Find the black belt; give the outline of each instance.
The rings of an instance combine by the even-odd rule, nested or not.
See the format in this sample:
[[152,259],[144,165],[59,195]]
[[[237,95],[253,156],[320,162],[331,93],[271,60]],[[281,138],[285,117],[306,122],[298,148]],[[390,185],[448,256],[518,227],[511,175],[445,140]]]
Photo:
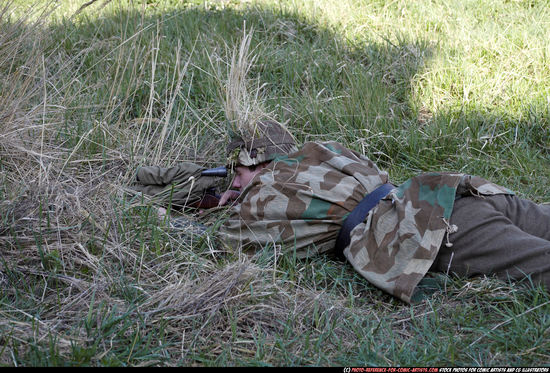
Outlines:
[[395,186],[389,182],[378,187],[372,192],[366,195],[361,201],[349,214],[344,221],[338,235],[335,246],[336,254],[340,259],[345,259],[343,252],[344,250],[349,244],[351,240],[350,234],[353,229],[354,228],[365,219],[371,209],[376,206],[381,199],[388,195],[388,194]]

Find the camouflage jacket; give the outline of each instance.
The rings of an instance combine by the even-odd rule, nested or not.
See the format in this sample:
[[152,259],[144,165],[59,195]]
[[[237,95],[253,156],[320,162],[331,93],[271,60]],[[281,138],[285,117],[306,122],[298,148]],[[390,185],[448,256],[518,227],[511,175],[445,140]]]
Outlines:
[[[233,207],[229,217],[222,226],[219,233],[222,240],[234,247],[239,245],[248,246],[282,245],[296,250],[296,255],[303,258],[314,254],[333,250],[338,233],[344,219],[366,195],[382,184],[389,182],[387,173],[378,169],[376,165],[366,157],[335,142],[320,143],[306,143],[301,150],[288,156],[278,157],[250,182],[239,198],[240,204]],[[431,266],[450,227],[449,222],[456,195],[510,193],[508,190],[478,177],[456,173],[429,173],[414,177],[394,189],[371,210],[366,219],[351,231],[351,241],[344,251],[345,257],[359,273],[375,286],[409,303],[417,285]]]

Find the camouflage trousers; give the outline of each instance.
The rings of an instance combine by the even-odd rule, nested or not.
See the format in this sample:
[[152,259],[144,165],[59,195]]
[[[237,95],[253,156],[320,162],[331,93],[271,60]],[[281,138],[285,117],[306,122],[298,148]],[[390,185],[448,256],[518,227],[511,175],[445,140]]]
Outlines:
[[449,240],[452,246],[448,247],[446,238],[442,244],[438,255],[430,270],[434,271],[454,273],[460,276],[495,275],[504,280],[519,280],[529,278],[536,284],[543,284],[550,291],[550,204],[536,204],[528,200],[521,199],[513,195],[494,195],[496,196],[464,197],[456,200],[451,217],[450,222],[458,227],[458,232],[449,234]]

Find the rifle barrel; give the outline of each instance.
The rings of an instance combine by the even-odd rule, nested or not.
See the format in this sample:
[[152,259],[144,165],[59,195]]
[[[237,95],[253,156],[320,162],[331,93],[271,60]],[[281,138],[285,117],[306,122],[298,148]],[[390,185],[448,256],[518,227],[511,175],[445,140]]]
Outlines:
[[226,177],[228,173],[227,169],[224,165],[219,167],[203,170],[201,173],[202,176],[209,176],[222,177]]

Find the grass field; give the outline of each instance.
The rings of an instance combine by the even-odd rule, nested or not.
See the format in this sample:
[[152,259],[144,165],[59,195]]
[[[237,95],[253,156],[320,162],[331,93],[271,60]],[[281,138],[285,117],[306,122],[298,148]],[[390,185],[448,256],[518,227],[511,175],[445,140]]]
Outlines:
[[218,246],[213,233],[197,239],[169,228],[156,217],[152,204],[124,192],[139,165],[171,166],[187,159],[211,167],[224,162],[225,132],[222,86],[227,76],[229,58],[245,30],[254,29],[251,51],[257,57],[248,75],[253,85],[262,88],[264,109],[288,125],[299,141],[335,140],[370,157],[398,183],[422,171],[461,171],[485,177],[538,202],[550,201],[550,2],[541,0],[321,1],[178,1],[174,0],[114,1],[60,1],[56,3],[0,0],[0,365],[5,366],[149,366],[319,365],[333,366],[550,366],[550,295],[540,288],[486,278],[465,279],[437,274],[438,290],[420,303],[409,306],[375,289],[346,265],[325,256],[301,261],[267,247],[252,256]]

